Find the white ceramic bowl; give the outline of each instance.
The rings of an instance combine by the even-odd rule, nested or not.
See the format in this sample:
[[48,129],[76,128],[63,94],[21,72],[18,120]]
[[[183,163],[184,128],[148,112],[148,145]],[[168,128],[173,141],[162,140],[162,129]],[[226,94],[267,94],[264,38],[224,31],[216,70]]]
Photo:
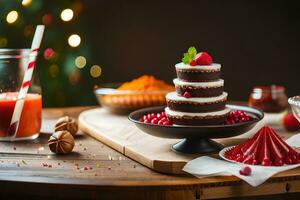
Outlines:
[[289,97],[288,101],[291,106],[292,110],[292,111],[294,115],[300,123],[300,96],[295,96],[290,98]]

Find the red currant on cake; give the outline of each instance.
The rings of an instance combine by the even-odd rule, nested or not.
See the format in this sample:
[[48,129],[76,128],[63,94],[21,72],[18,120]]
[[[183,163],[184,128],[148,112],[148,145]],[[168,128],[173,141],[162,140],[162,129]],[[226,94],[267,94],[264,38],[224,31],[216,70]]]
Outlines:
[[192,60],[190,63],[191,66],[196,66],[197,64],[196,60]]
[[184,92],[183,95],[183,97],[187,98],[191,98],[191,94],[188,92]]

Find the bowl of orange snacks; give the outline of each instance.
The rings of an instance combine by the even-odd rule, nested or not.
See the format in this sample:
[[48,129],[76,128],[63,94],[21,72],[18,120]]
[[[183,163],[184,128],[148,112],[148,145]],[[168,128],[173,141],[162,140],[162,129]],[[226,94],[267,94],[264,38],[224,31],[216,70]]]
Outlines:
[[166,105],[165,95],[169,92],[175,90],[174,86],[166,83],[166,82],[157,79],[153,76],[148,75],[144,75],[140,77],[132,80],[133,81],[126,82],[115,88],[101,88],[95,89],[95,94],[101,106],[113,112],[118,113],[127,113],[137,109],[154,106]]

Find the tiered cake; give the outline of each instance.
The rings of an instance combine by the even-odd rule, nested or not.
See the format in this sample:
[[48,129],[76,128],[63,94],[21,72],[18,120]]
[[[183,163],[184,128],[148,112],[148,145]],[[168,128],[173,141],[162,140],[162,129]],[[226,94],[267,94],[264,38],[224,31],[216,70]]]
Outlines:
[[221,64],[212,63],[212,58],[205,52],[197,53],[195,48],[191,47],[186,54],[184,54],[183,62],[175,65],[177,74],[177,78],[173,81],[176,88],[176,92],[167,93],[166,97],[167,103],[166,114],[171,123],[181,125],[207,125],[220,124],[224,122],[230,110],[226,107],[227,93],[223,92],[224,80],[220,79]]

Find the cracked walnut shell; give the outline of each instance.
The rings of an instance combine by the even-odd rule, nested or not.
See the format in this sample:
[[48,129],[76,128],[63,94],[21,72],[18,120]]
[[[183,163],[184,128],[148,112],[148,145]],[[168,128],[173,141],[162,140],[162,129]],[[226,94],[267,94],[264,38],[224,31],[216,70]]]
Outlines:
[[78,130],[78,125],[76,121],[72,118],[68,116],[63,117],[59,118],[55,125],[55,132],[60,131],[66,130],[70,132],[73,136],[75,136]]
[[60,154],[65,154],[69,153],[73,150],[75,143],[74,139],[71,133],[70,132],[65,130],[66,131],[60,131],[56,132],[49,138],[48,143],[50,150],[55,153]]

